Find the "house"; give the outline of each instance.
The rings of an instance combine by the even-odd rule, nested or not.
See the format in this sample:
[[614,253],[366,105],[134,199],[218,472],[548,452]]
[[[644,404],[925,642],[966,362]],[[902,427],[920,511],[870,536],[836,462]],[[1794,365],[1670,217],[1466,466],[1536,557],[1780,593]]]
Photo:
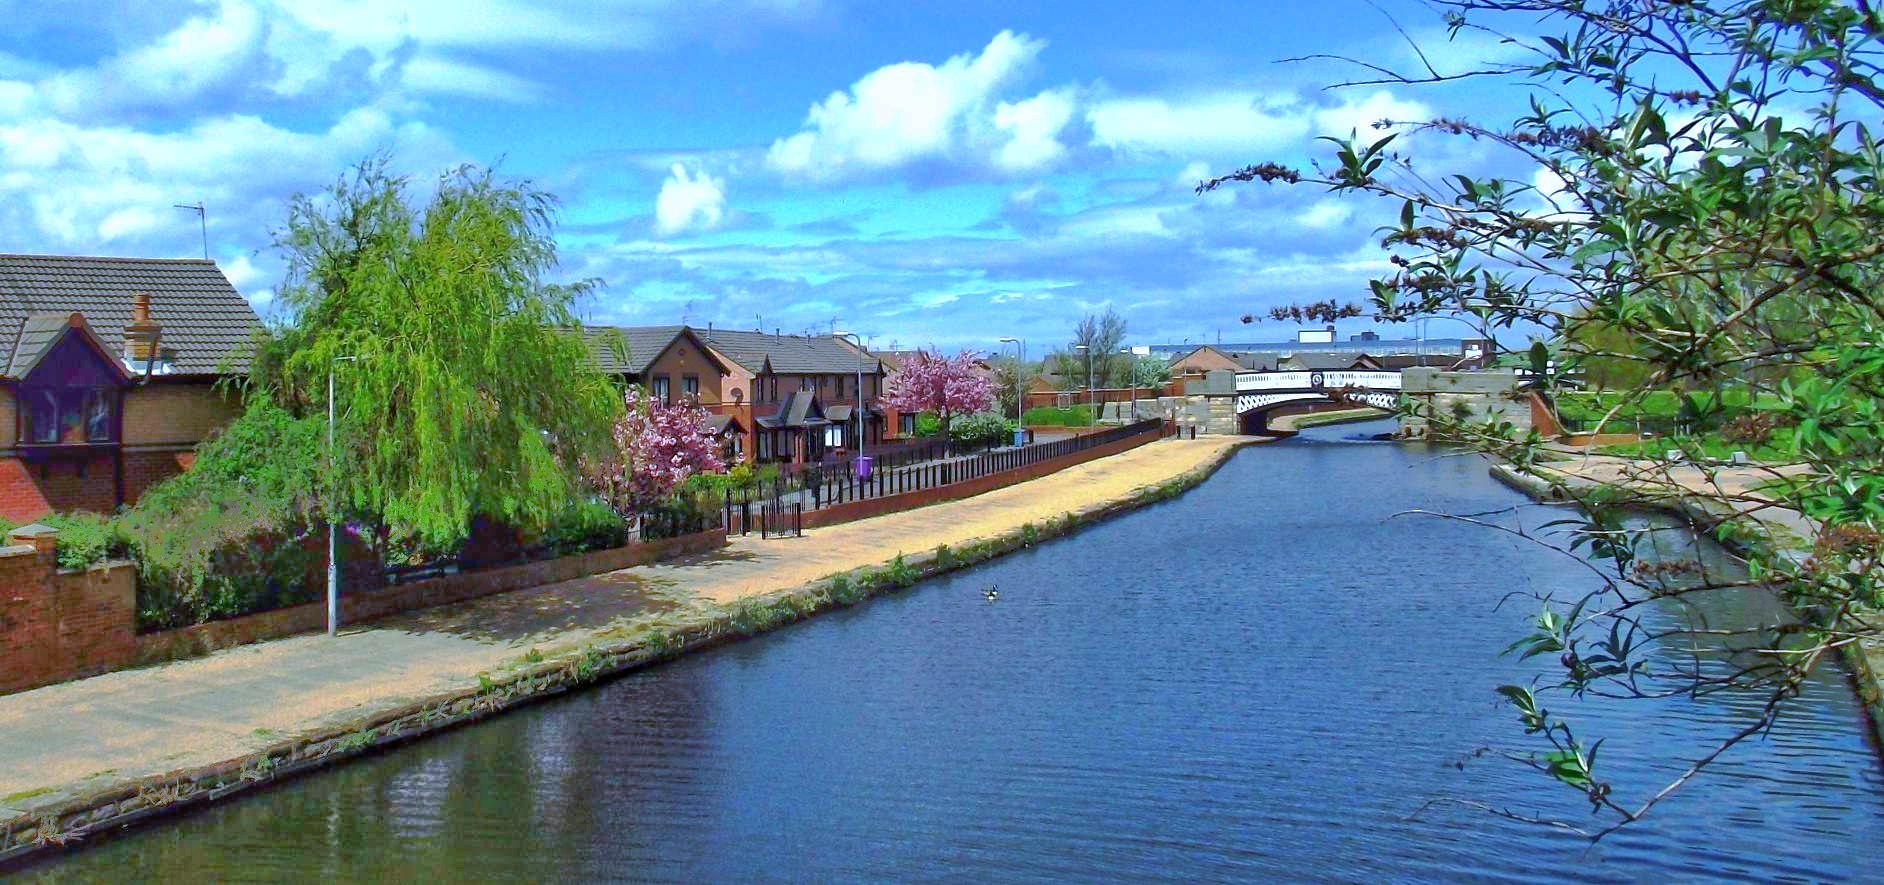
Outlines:
[[1210,371],[1237,371],[1241,368],[1235,356],[1212,345],[1207,344],[1198,347],[1171,362],[1171,372],[1173,376],[1188,375],[1202,376]]
[[55,511],[87,510],[107,513],[135,502],[147,488],[190,467],[195,446],[240,413],[239,398],[218,388],[216,381],[246,374],[259,318],[211,261],[22,255],[0,255],[0,419],[14,428],[0,454],[0,518],[23,523]]
[[879,444],[892,437],[879,403],[885,371],[881,360],[838,336],[803,336],[709,328],[692,331],[731,371],[722,379],[721,404],[708,410],[738,418],[745,428],[748,457],[761,462],[807,463]]
[[749,444],[750,420],[742,422],[739,415],[724,407],[725,379],[736,372],[730,363],[718,355],[687,325],[628,327],[586,327],[584,331],[591,353],[601,368],[647,390],[651,398],[669,405],[689,401],[700,405],[712,415],[710,422],[723,454],[729,461],[745,460],[751,450]]

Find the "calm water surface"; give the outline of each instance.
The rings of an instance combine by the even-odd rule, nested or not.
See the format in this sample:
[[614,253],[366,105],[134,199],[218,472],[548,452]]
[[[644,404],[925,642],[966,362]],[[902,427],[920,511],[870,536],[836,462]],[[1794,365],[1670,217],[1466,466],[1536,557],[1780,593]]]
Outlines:
[[[1392,516],[1411,507],[1474,513],[1518,504],[1476,460],[1342,438],[1381,427],[1314,430],[1293,441],[1244,451],[1204,486],[1178,499],[891,598],[697,656],[81,851],[27,874],[61,880],[1100,880],[1840,880],[1884,876],[1884,778],[1843,674],[1827,671],[1768,739],[1742,748],[1643,822],[1591,849],[1580,838],[1451,806],[1409,817],[1426,799],[1450,795],[1579,819],[1588,805],[1508,762],[1455,763],[1479,746],[1527,746],[1491,688],[1535,672],[1496,653],[1521,631],[1529,605],[1494,606],[1507,591],[1578,591],[1588,573],[1502,534],[1439,519]],[[1635,797],[1746,715],[1756,699],[1719,695],[1697,702],[1566,706],[1590,737],[1608,736],[1603,760],[1623,796]],[[1731,619],[1760,600],[1723,600],[1711,615]]]

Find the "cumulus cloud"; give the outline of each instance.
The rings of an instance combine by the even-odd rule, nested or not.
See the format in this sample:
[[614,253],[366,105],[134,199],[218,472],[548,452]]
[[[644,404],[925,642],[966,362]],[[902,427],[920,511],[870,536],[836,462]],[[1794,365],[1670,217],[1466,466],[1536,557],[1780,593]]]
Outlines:
[[196,220],[170,207],[175,203],[201,200],[207,204],[211,256],[222,257],[265,247],[268,229],[280,223],[287,199],[295,192],[317,190],[347,165],[377,149],[390,148],[410,168],[435,170],[462,158],[446,137],[424,124],[397,121],[381,110],[359,109],[343,115],[325,129],[303,132],[277,126],[256,117],[237,115],[204,119],[174,131],[150,132],[119,126],[93,126],[46,118],[0,124],[0,221],[20,249],[88,254],[190,255],[200,249]]
[[1033,172],[1049,167],[1065,154],[1058,136],[1073,116],[1074,100],[1069,89],[1050,90],[1016,102],[1001,98],[1031,67],[1046,43],[1024,35],[1002,30],[979,53],[956,55],[938,66],[920,62],[900,62],[867,73],[847,90],[835,92],[809,109],[803,131],[774,141],[767,153],[767,166],[789,178],[820,183],[863,177],[923,161],[943,161],[1006,172]]
[[710,229],[719,224],[723,216],[725,204],[723,181],[710,176],[704,170],[692,175],[681,163],[674,163],[671,169],[671,176],[664,182],[656,200],[656,229],[661,235],[668,236],[693,228]]
[[1086,111],[1096,144],[1128,153],[1185,156],[1214,156],[1237,155],[1293,144],[1309,133],[1309,124],[1290,95],[1270,99],[1252,92],[1226,92],[1174,98],[1152,97],[1119,97],[1096,102]]

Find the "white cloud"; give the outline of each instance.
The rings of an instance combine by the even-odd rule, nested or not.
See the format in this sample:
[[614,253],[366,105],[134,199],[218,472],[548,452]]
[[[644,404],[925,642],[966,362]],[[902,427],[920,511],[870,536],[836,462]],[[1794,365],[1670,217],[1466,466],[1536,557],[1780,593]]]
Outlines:
[[997,165],[1010,172],[1032,172],[1053,166],[1066,156],[1067,148],[1057,139],[1060,133],[1072,119],[1077,100],[1069,88],[1044,92],[1018,103],[1002,102],[997,106],[993,120],[995,127],[1011,135],[1011,139],[1001,147],[995,158]]
[[1070,90],[1050,90],[1018,102],[1001,101],[999,96],[1024,74],[1044,47],[1045,42],[1003,30],[978,54],[958,54],[938,66],[920,62],[904,62],[885,66],[863,76],[847,91],[835,92],[809,109],[803,131],[774,142],[767,153],[767,165],[793,179],[831,182],[924,161],[948,160],[1010,172],[1035,171],[1058,160],[1065,150],[1056,137],[1072,116],[1073,100]]
[[433,95],[452,95],[493,99],[519,103],[529,102],[541,96],[542,88],[534,82],[487,66],[458,61],[435,53],[422,52],[403,67],[401,79],[403,84],[421,93]]
[[320,188],[349,164],[379,148],[391,148],[407,168],[436,170],[462,158],[439,133],[420,123],[398,123],[381,110],[359,109],[342,116],[325,130],[302,132],[281,128],[252,116],[235,115],[205,119],[175,131],[147,132],[120,126],[88,126],[45,117],[0,124],[0,226],[10,231],[12,241],[30,249],[95,255],[106,244],[111,254],[192,254],[200,247],[195,219],[170,207],[174,203],[202,200],[208,205],[210,245],[213,253],[265,247],[267,230],[279,223],[290,194]]
[[210,14],[193,16],[152,43],[113,56],[92,67],[61,72],[39,82],[39,95],[48,107],[63,116],[91,116],[122,109],[180,106],[214,90],[248,88],[248,77],[263,57],[267,27],[260,12],[248,3],[225,0]]
[[1308,133],[1308,124],[1290,96],[1270,98],[1247,92],[1205,94],[1175,99],[1152,97],[1111,98],[1094,103],[1086,112],[1096,144],[1125,152],[1199,156],[1246,155],[1253,151],[1267,150],[1296,141]]
[[1371,134],[1377,138],[1404,126],[1395,126],[1388,129],[1375,129],[1376,124],[1387,120],[1397,124],[1420,123],[1432,119],[1433,113],[1427,105],[1416,101],[1397,99],[1387,90],[1378,90],[1362,98],[1348,98],[1339,106],[1316,111],[1314,118],[1318,133],[1339,137],[1347,135],[1351,131],[1364,136]]
[[1297,223],[1305,227],[1318,230],[1325,230],[1338,227],[1352,217],[1354,211],[1347,205],[1337,200],[1321,200],[1296,216]]
[[691,228],[710,229],[718,224],[723,217],[725,201],[722,180],[711,177],[704,171],[691,175],[681,163],[672,165],[672,175],[664,182],[656,200],[656,230],[663,235],[672,235]]

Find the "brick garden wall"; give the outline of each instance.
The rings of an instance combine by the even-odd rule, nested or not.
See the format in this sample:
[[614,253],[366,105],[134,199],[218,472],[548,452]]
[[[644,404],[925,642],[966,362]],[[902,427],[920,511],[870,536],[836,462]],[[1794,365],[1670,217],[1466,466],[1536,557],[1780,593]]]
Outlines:
[[[135,635],[136,568],[129,562],[108,563],[83,571],[58,571],[53,543],[49,536],[41,546],[0,547],[0,695],[142,664],[199,654],[222,648],[325,629],[325,601],[180,629]],[[404,585],[342,595],[342,623],[355,624],[401,612],[443,605],[716,549],[726,544],[725,530],[718,530],[517,565],[450,575]]]
[[31,546],[0,547],[0,694],[120,669],[134,659],[137,645],[134,633],[135,571],[128,562],[107,563],[82,571],[58,572],[50,546],[40,551]]

